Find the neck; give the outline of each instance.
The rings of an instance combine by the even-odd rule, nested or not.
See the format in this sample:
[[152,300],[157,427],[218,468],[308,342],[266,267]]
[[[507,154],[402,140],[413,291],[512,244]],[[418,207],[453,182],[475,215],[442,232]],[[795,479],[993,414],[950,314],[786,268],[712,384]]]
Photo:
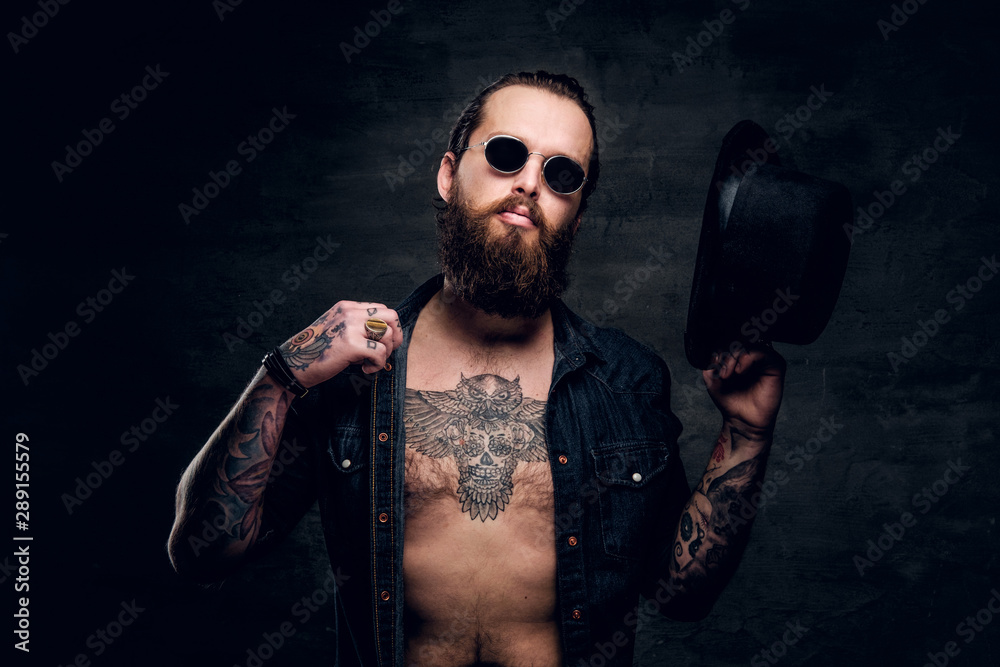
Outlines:
[[520,317],[506,318],[485,313],[458,296],[446,277],[442,290],[435,294],[421,313],[421,319],[427,318],[426,324],[434,331],[439,341],[443,338],[461,345],[489,346],[502,345],[526,346],[551,340],[552,330],[551,310],[547,310],[537,318]]

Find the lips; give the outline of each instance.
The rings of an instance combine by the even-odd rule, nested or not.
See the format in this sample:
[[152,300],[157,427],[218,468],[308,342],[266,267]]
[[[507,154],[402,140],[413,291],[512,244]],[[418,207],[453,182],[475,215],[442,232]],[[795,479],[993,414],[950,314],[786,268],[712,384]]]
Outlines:
[[528,208],[524,206],[515,206],[504,209],[498,214],[501,220],[510,225],[532,228],[537,225],[534,221]]

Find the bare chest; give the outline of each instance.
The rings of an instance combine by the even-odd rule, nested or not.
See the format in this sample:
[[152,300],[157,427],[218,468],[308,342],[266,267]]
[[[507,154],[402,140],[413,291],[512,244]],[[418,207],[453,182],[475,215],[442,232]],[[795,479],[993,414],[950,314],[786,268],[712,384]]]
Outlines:
[[419,388],[408,383],[404,411],[406,440],[404,493],[408,518],[425,510],[462,513],[466,520],[495,521],[506,511],[511,519],[525,509],[544,513],[552,508],[552,485],[545,425],[545,401],[525,394],[520,376],[506,377],[498,373],[483,372],[472,375],[460,373],[452,388]]

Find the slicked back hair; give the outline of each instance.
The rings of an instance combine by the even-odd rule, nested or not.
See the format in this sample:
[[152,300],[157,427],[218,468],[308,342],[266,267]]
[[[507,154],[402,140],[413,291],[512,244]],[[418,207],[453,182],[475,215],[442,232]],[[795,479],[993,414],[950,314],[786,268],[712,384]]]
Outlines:
[[483,89],[476,97],[462,112],[451,132],[447,149],[457,156],[453,167],[457,168],[464,153],[462,149],[468,146],[469,139],[473,133],[482,123],[485,104],[495,91],[511,86],[520,85],[547,91],[575,102],[586,115],[592,131],[592,151],[587,169],[587,181],[583,186],[579,214],[585,210],[588,198],[596,187],[600,171],[598,145],[594,108],[587,100],[586,92],[576,79],[567,75],[550,73],[541,70],[534,72],[523,72],[507,74]]

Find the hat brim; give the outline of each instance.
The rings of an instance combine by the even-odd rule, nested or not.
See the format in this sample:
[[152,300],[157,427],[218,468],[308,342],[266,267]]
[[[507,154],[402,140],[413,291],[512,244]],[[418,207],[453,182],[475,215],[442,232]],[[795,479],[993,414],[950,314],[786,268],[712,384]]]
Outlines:
[[767,163],[778,166],[780,162],[774,143],[763,129],[753,121],[743,120],[736,124],[724,137],[715,165],[706,200],[695,266],[685,334],[685,353],[690,364],[701,369],[709,368],[713,351],[729,346],[713,313],[714,276],[721,253],[722,231],[720,209],[720,197],[727,182],[740,177],[754,163]]
[[689,363],[700,369],[710,368],[712,353],[767,341],[807,344],[813,342],[827,325],[840,292],[851,242],[842,229],[849,227],[852,217],[851,197],[845,186],[779,166],[775,145],[763,129],[750,121],[741,121],[726,135],[713,173],[703,219],[685,335],[685,350]]

